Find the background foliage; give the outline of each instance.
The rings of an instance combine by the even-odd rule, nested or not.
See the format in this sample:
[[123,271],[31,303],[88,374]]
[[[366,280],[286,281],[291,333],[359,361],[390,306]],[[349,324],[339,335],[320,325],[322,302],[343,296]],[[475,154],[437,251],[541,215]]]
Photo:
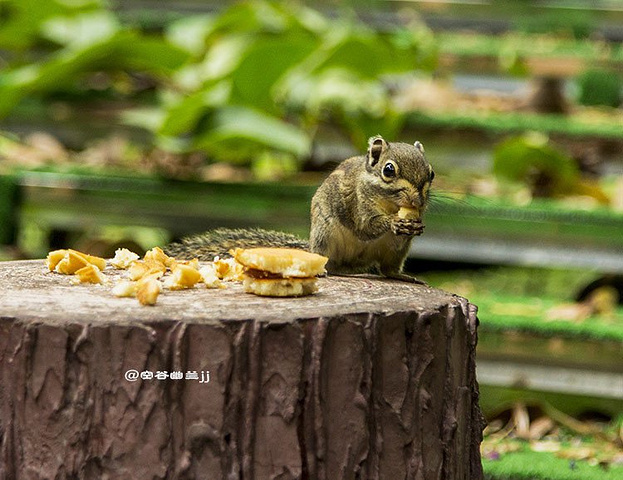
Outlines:
[[267,153],[285,166],[309,156],[317,129],[325,120],[337,124],[358,147],[369,136],[381,131],[390,137],[399,131],[405,118],[391,103],[389,77],[435,66],[436,50],[430,32],[420,24],[376,32],[354,18],[329,18],[308,7],[294,3],[262,1],[240,2],[217,14],[194,16],[171,22],[161,32],[153,33],[123,23],[99,0],[69,2],[4,0],[0,4],[6,23],[0,31],[0,48],[6,51],[5,68],[0,74],[0,117],[7,115],[22,102],[58,98],[78,100],[86,95],[135,101],[133,109],[124,111],[123,121],[152,131],[156,145],[173,152],[204,151],[213,159],[242,163],[266,158]]

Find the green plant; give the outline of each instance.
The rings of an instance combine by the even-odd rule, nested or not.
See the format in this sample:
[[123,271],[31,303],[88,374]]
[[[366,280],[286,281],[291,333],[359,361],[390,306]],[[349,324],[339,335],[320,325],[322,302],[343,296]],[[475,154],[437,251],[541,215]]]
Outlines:
[[[259,0],[236,3],[216,14],[179,19],[166,26],[164,35],[151,35],[121,23],[114,13],[95,0],[64,2],[60,0],[25,0],[31,10],[43,5],[27,28],[28,40],[12,46],[21,52],[6,58],[9,67],[0,73],[0,117],[5,116],[26,99],[89,98],[101,90],[92,86],[94,78],[107,78],[105,91],[114,98],[139,98],[133,91],[113,79],[138,73],[146,74],[153,79],[154,93],[143,106],[125,113],[124,121],[152,130],[159,147],[176,152],[205,151],[211,159],[242,163],[259,159],[266,164],[267,153],[274,154],[285,171],[309,155],[315,132],[324,121],[336,124],[359,146],[371,135],[379,133],[394,137],[404,121],[404,115],[391,104],[388,77],[408,73],[418,68],[430,68],[435,64],[436,48],[431,33],[421,26],[401,27],[381,34],[352,19],[329,19],[306,6],[283,2]],[[0,26],[0,41],[29,20],[19,0],[0,0],[9,22]]]
[[578,100],[581,105],[598,106],[618,107],[621,103],[621,92],[623,84],[619,76],[614,72],[597,69],[590,69],[581,74],[577,79],[578,89]]
[[195,59],[172,77],[174,89],[164,92],[162,107],[139,119],[156,131],[161,144],[184,151],[200,149],[219,160],[239,162],[262,158],[267,151],[277,151],[300,160],[309,154],[315,131],[322,122],[329,121],[340,126],[355,143],[362,144],[370,136],[382,131],[393,137],[403,123],[404,116],[392,106],[386,76],[410,72],[419,67],[433,67],[436,52],[429,33],[421,28],[401,28],[382,35],[356,22],[341,19],[331,20],[306,7],[276,2],[255,1],[236,4],[218,15],[184,19],[169,26],[167,36],[175,44],[186,47]]
[[524,182],[530,184],[534,196],[541,197],[552,196],[568,190],[579,179],[579,169],[572,159],[568,156],[549,145],[547,137],[541,134],[530,133],[525,135],[508,139],[497,145],[494,150],[494,161],[493,170],[497,176],[508,180]]
[[599,186],[592,181],[582,178],[578,165],[572,157],[550,144],[547,136],[536,132],[530,132],[521,136],[510,138],[499,143],[494,149],[493,166],[493,172],[498,178],[526,184],[530,189],[533,198],[546,197],[559,197],[571,195],[581,195],[594,198],[598,203],[609,204],[609,199]]
[[52,40],[47,38],[45,32],[47,23],[52,19],[62,17],[72,17],[100,10],[103,4],[102,0],[85,0],[73,2],[68,2],[60,0],[50,0],[46,1],[36,0],[0,0],[0,47],[4,55],[11,54],[19,59],[35,46],[41,48]]
[[[115,15],[101,7],[99,2],[60,2],[5,0],[2,4],[7,10],[8,22],[0,27],[0,44],[21,51],[45,42],[47,48],[36,49],[9,58],[10,67],[0,73],[0,117],[8,115],[26,96],[44,98],[61,93],[75,93],[91,89],[87,77],[99,72],[115,73],[139,71],[162,77],[169,76],[189,59],[189,53],[159,37],[151,36],[120,24]],[[15,30],[26,26],[27,35],[23,41],[13,43],[11,38]],[[23,10],[23,2],[30,8],[27,12]],[[37,12],[32,19],[26,17],[32,12]],[[76,5],[73,9],[65,5]]]

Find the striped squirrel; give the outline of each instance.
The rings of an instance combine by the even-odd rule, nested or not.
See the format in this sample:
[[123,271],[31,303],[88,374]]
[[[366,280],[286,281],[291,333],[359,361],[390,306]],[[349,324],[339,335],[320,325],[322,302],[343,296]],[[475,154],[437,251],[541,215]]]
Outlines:
[[197,258],[211,261],[215,255],[226,256],[229,250],[236,247],[247,248],[262,246],[301,248],[330,257],[326,270],[331,274],[361,273],[376,270],[384,276],[405,281],[419,282],[413,277],[401,272],[413,237],[423,233],[422,216],[429,201],[429,189],[434,176],[433,169],[426,160],[422,144],[417,141],[413,144],[386,142],[380,135],[370,138],[367,153],[343,161],[322,183],[313,197],[311,205],[311,227],[309,243],[293,235],[258,229],[219,229],[184,239],[165,248],[168,254],[181,258]]

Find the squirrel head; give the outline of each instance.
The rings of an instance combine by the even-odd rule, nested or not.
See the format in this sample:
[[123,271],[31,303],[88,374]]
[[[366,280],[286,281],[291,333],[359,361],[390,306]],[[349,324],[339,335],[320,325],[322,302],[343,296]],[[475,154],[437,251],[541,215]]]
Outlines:
[[415,209],[422,213],[428,202],[430,185],[434,177],[434,173],[424,154],[424,148],[418,140],[413,145],[399,142],[391,143],[386,142],[381,136],[377,135],[369,139],[369,146],[366,157],[367,178],[372,188],[372,193],[377,192],[380,198],[393,204],[397,211],[400,207]]

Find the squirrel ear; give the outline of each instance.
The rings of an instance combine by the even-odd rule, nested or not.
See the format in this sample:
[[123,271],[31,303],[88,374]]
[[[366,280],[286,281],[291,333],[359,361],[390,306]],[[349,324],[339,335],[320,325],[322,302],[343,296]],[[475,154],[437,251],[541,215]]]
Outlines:
[[381,155],[388,145],[386,141],[379,135],[369,138],[368,161],[370,166],[372,167],[378,163]]
[[420,141],[416,141],[415,140],[414,145],[421,153],[424,153],[424,148]]

